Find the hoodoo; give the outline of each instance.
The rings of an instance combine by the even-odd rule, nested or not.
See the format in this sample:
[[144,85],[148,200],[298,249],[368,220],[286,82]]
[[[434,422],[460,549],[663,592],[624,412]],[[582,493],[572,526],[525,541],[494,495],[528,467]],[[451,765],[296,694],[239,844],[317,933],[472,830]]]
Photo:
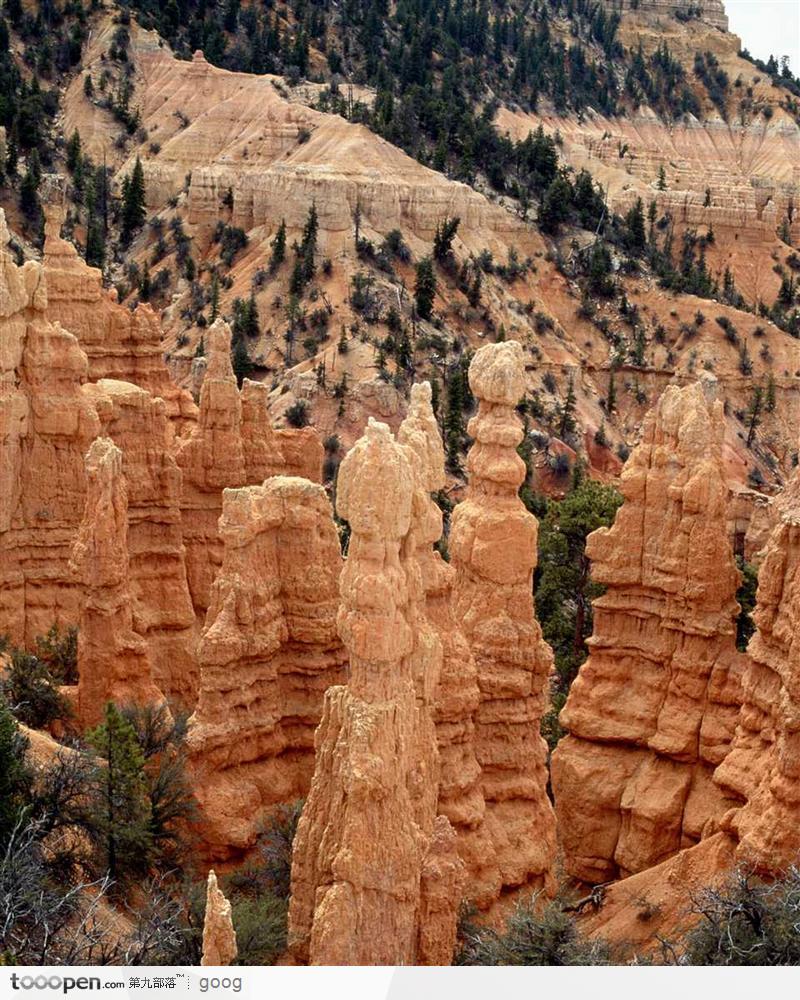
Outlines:
[[121,704],[161,704],[165,698],[153,681],[151,665],[143,638],[134,631],[129,573],[128,536],[128,498],[122,463],[122,453],[109,438],[97,438],[86,455],[87,489],[85,512],[73,550],[73,562],[85,588],[85,602],[81,613],[78,646],[78,717],[84,727],[100,722],[106,702],[112,701]]
[[454,509],[449,546],[456,575],[453,597],[455,615],[466,635],[477,665],[480,700],[476,715],[476,752],[486,806],[485,820],[498,872],[496,889],[528,883],[552,889],[555,851],[555,817],[547,795],[546,746],[539,733],[553,657],[535,617],[532,584],[537,558],[537,522],[520,501],[517,491],[525,478],[525,465],[516,450],[524,435],[515,407],[525,391],[524,356],[519,342],[511,341],[483,346],[475,355],[469,367],[469,385],[478,402],[478,411],[467,428],[474,441],[468,457],[469,484],[465,500]]
[[623,504],[612,527],[591,534],[587,546],[594,580],[607,588],[594,605],[594,632],[589,641],[590,654],[573,685],[560,721],[571,734],[560,743],[552,760],[552,778],[566,868],[571,875],[594,883],[643,870],[713,832],[730,803],[710,778],[729,750],[740,700],[740,679],[746,657],[735,650],[738,574],[725,522],[727,492],[722,463],[722,403],[715,400],[716,381],[711,377],[685,388],[669,387],[644,422],[642,440],[627,461],[622,477]]
[[371,421],[364,435],[344,459],[339,472],[337,507],[352,529],[348,558],[342,573],[338,628],[350,656],[348,686],[329,688],[316,741],[316,765],[312,785],[295,838],[290,911],[290,945],[299,959],[314,964],[410,964],[442,961],[453,950],[462,874],[448,821],[435,815],[438,781],[438,756],[433,725],[423,698],[418,701],[414,672],[417,638],[409,624],[419,612],[418,565],[404,544],[412,525],[415,475],[406,450],[395,442],[387,426]]
[[221,858],[240,853],[254,844],[264,816],[271,806],[306,795],[314,768],[314,731],[321,718],[324,690],[342,681],[345,654],[335,628],[341,558],[330,506],[323,487],[296,477],[274,477],[263,485],[225,490],[219,528],[223,563],[211,591],[211,603],[199,645],[200,683],[197,708],[190,722],[188,741],[190,771],[201,815],[197,830],[208,852]]

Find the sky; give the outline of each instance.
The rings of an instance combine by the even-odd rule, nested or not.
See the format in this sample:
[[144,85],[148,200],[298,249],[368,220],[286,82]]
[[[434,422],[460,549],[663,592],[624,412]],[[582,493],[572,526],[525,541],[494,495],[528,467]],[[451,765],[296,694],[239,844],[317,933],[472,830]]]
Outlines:
[[790,65],[795,75],[800,74],[800,0],[724,0],[732,31],[741,37],[743,47],[748,49],[752,55],[766,60],[773,53],[778,59],[783,55],[790,56]]

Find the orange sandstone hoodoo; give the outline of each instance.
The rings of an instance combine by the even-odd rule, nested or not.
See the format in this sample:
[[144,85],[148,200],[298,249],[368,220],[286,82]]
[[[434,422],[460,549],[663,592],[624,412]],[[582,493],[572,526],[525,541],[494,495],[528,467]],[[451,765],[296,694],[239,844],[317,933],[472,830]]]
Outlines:
[[713,832],[732,801],[711,781],[713,770],[726,756],[733,736],[740,699],[740,679],[747,658],[735,650],[738,574],[725,523],[727,490],[722,465],[722,402],[715,401],[716,381],[708,375],[701,384],[668,388],[645,420],[641,442],[634,450],[622,473],[623,502],[612,528],[597,530],[587,540],[594,581],[606,586],[606,593],[594,602],[594,633],[589,640],[590,654],[572,687],[560,720],[570,735],[561,741],[552,759],[552,782],[567,873],[593,883],[644,870]]
[[129,574],[128,539],[128,500],[120,450],[109,438],[97,438],[86,455],[87,487],[85,513],[73,550],[73,562],[84,583],[85,599],[81,614],[78,641],[78,717],[84,728],[99,723],[108,700],[123,704],[160,704],[165,698],[153,681],[151,664],[144,639],[134,631]]
[[538,523],[519,500],[518,490],[525,477],[525,467],[516,450],[524,435],[515,407],[525,392],[524,356],[518,342],[511,341],[483,346],[475,355],[469,368],[469,384],[478,402],[478,411],[467,426],[474,443],[468,455],[469,485],[465,500],[454,509],[449,546],[456,575],[453,593],[453,611],[470,645],[477,668],[480,699],[475,718],[475,751],[481,771],[480,784],[485,804],[484,827],[492,848],[478,875],[477,897],[498,896],[502,887],[531,883],[551,890],[556,842],[555,817],[547,795],[546,747],[539,730],[553,658],[535,617],[531,578],[537,562]]
[[274,477],[262,485],[224,490],[219,529],[223,563],[211,589],[211,602],[198,650],[200,669],[199,700],[188,731],[188,764],[201,815],[197,830],[209,854],[222,859],[244,851],[255,843],[262,817],[269,807],[306,795],[314,766],[314,732],[321,718],[323,694],[331,684],[341,683],[345,653],[336,631],[339,576],[342,566],[338,537],[324,487],[296,477]]
[[421,463],[394,440],[387,426],[371,420],[364,435],[346,456],[339,470],[337,508],[352,530],[348,558],[342,573],[338,628],[350,655],[349,684],[328,689],[317,737],[314,779],[295,837],[289,922],[290,946],[298,960],[315,964],[436,964],[449,962],[454,948],[458,907],[462,892],[463,869],[449,822],[436,814],[439,762],[431,709],[429,671],[437,666],[435,633],[419,626],[424,614],[424,589],[415,550],[427,534],[420,516]]
[[737,858],[767,875],[777,875],[796,862],[800,848],[800,669],[797,658],[800,651],[800,472],[787,487],[779,502],[779,519],[767,544],[760,568],[756,608],[753,616],[757,629],[748,647],[749,662],[744,674],[742,703],[731,751],[715,773],[715,781],[726,792],[745,802],[744,807],[727,815],[724,826],[739,839]]

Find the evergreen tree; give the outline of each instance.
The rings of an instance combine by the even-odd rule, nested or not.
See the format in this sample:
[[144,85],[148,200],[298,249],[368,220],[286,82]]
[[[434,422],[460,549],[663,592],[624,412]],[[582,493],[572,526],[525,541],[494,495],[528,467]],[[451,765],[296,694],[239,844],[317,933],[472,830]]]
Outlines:
[[771,372],[768,377],[766,392],[765,408],[769,413],[774,412],[776,405],[776,385],[774,376]]
[[24,802],[23,791],[30,786],[30,776],[25,765],[25,757],[27,743],[5,699],[0,696],[0,849],[4,848],[8,839],[20,817]]
[[438,224],[436,230],[434,238],[433,251],[434,259],[441,264],[449,263],[452,255],[452,243],[458,229],[460,222],[458,216],[453,218],[445,218],[442,223]]
[[638,198],[625,217],[625,224],[627,230],[625,240],[628,251],[636,256],[645,249],[647,242],[642,198]]
[[138,155],[132,173],[123,180],[122,237],[125,242],[129,242],[134,232],[143,225],[146,217],[145,204],[145,186],[143,169]]
[[271,243],[272,250],[269,265],[270,273],[275,273],[284,261],[286,253],[286,227],[285,220],[283,219]]
[[425,258],[417,264],[416,271],[415,298],[417,314],[424,320],[430,320],[433,312],[433,307],[437,286],[436,278],[432,263],[430,258]]
[[28,220],[33,223],[38,221],[40,216],[41,211],[38,193],[39,185],[40,181],[30,163],[20,185],[20,207],[23,213]]
[[572,187],[569,181],[563,174],[559,174],[547,189],[540,207],[538,219],[540,226],[544,232],[553,235],[557,234],[561,224],[568,220],[572,194]]
[[250,359],[244,339],[240,337],[236,339],[232,347],[231,356],[231,361],[234,374],[237,380],[237,385],[241,388],[243,381],[253,370],[253,364]]
[[74,173],[81,159],[81,148],[80,137],[76,128],[73,132],[67,145],[66,156],[66,165],[70,173]]
[[151,853],[151,810],[144,768],[144,757],[138,742],[135,729],[110,701],[106,706],[103,723],[87,734],[88,741],[104,763],[98,763],[94,770],[90,806],[91,824],[103,852],[106,868],[113,879],[135,873],[147,872]]
[[659,167],[659,172],[657,186],[659,191],[665,191],[667,188],[666,172],[663,164]]
[[568,381],[567,394],[561,409],[558,437],[564,442],[575,430],[576,426],[575,417],[576,398],[572,377]]
[[763,390],[761,386],[755,386],[753,392],[746,416],[748,431],[746,443],[747,447],[750,448],[754,438],[756,430],[760,423],[761,412],[763,405]]
[[537,614],[546,640],[554,649],[557,675],[557,694],[554,700],[556,710],[562,706],[577,671],[587,654],[585,641],[592,631],[592,602],[604,589],[591,581],[589,560],[585,552],[587,536],[599,528],[611,526],[622,500],[618,490],[583,477],[574,489],[561,501],[547,501],[546,517],[540,522],[539,543],[539,560],[535,584]]
[[18,147],[15,130],[13,128],[8,140],[5,167],[6,172],[10,178],[16,178],[18,166]]

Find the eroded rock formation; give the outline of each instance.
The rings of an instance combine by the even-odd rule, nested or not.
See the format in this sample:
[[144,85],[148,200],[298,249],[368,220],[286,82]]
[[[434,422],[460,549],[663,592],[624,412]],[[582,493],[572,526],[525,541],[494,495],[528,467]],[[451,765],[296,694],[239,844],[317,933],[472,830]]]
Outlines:
[[222,857],[245,850],[255,842],[259,825],[269,807],[306,795],[314,768],[314,732],[321,718],[324,690],[343,679],[344,650],[336,632],[339,576],[342,562],[329,502],[323,487],[298,478],[274,477],[259,486],[225,490],[219,530],[223,553],[220,571],[212,587],[211,603],[199,647],[200,687],[196,711],[191,720],[188,741],[190,770],[202,817],[197,829],[210,854]]
[[207,364],[201,390],[199,420],[189,435],[177,443],[176,460],[183,472],[182,517],[189,586],[196,613],[202,618],[209,607],[212,584],[221,563],[222,549],[216,525],[222,509],[222,490],[261,483],[266,476],[278,474],[300,475],[317,482],[321,479],[323,447],[313,427],[275,432],[271,425],[264,387],[248,381],[239,393],[231,362],[231,332],[227,324],[219,318],[209,329],[206,336]]
[[730,804],[711,779],[714,768],[726,757],[733,735],[740,699],[740,678],[746,658],[735,647],[736,594],[739,578],[725,521],[727,491],[721,457],[723,427],[721,402],[714,401],[716,382],[709,376],[703,386],[669,387],[644,422],[642,438],[621,475],[624,501],[613,526],[590,535],[587,546],[594,580],[608,589],[594,604],[594,633],[588,641],[591,653],[573,684],[560,720],[570,735],[561,741],[552,760],[552,779],[567,872],[586,881],[597,882],[647,869],[712,832]]
[[800,673],[797,662],[800,645],[800,477],[795,476],[776,505],[778,519],[763,553],[754,619],[757,629],[748,647],[749,663],[744,673],[742,705],[731,750],[714,775],[720,788],[744,802],[743,808],[732,810],[723,825],[738,837],[737,858],[767,874],[776,875],[796,863],[800,847]]
[[231,904],[219,888],[215,872],[213,868],[208,874],[206,904],[203,932],[203,945],[201,966],[225,966],[234,963],[238,953],[236,935],[233,925]]
[[178,388],[169,376],[163,354],[161,329],[157,316],[149,305],[141,304],[133,311],[118,303],[116,291],[103,289],[101,270],[87,266],[72,244],[59,236],[65,213],[59,206],[48,206],[46,216],[43,266],[48,288],[46,316],[74,334],[88,358],[88,378],[94,381],[105,378],[131,382],[164,400],[171,427],[180,434],[196,420],[197,409],[187,391]]
[[442,513],[430,495],[444,488],[446,482],[442,440],[431,404],[431,390],[428,382],[412,386],[408,412],[398,431],[398,441],[407,448],[417,476],[414,552],[420,566],[425,602],[425,618],[433,632],[433,639],[429,644],[433,651],[437,682],[433,709],[440,760],[438,809],[451,823],[458,836],[458,851],[467,868],[470,899],[482,906],[497,898],[501,883],[490,840],[483,822],[486,810],[481,783],[481,770],[476,757],[474,716],[480,701],[475,660],[452,610],[452,591],[456,570],[432,547],[442,535]]
[[456,507],[451,522],[450,550],[456,573],[453,609],[472,650],[477,667],[480,701],[475,718],[475,746],[486,807],[484,822],[493,849],[484,877],[493,881],[482,890],[499,893],[500,887],[531,883],[551,889],[555,844],[555,817],[547,795],[546,747],[538,731],[545,706],[547,678],[552,668],[552,652],[544,641],[534,612],[532,578],[537,559],[537,522],[519,500],[518,489],[525,477],[525,464],[515,451],[524,434],[515,407],[525,389],[523,354],[519,343],[510,341],[483,347],[475,354],[469,369],[469,384],[478,402],[478,414],[470,420],[468,430],[475,441],[468,455],[469,485],[465,500]]
[[168,448],[171,437],[167,408],[163,400],[130,383],[104,379],[84,386],[83,391],[98,413],[104,435],[110,437],[123,452],[123,470],[127,484],[128,502],[128,549],[130,564],[130,591],[133,602],[134,627],[146,642],[156,681],[165,694],[188,709],[195,704],[197,692],[196,633],[195,617],[188,588],[181,525],[181,474]]
[[151,665],[144,640],[134,631],[128,557],[128,500],[121,450],[108,438],[97,438],[86,455],[87,488],[85,512],[74,546],[72,556],[76,572],[83,583],[85,598],[81,613],[78,641],[78,718],[85,728],[100,722],[106,702],[111,701],[121,704],[159,704],[165,697],[153,682]]
[[706,0],[696,5],[688,5],[680,0],[604,0],[607,6],[621,12],[638,11],[663,15],[671,19],[678,14],[686,14],[687,7],[695,6],[699,13],[699,19],[726,32],[728,28],[728,19],[724,6],[723,0]]
[[418,646],[412,623],[423,613],[421,575],[414,551],[422,537],[413,533],[416,478],[409,451],[395,443],[387,426],[371,421],[365,434],[345,458],[339,470],[337,507],[352,529],[348,558],[342,573],[338,629],[351,657],[348,686],[329,688],[316,741],[316,763],[313,781],[295,840],[290,911],[290,944],[299,960],[319,964],[407,964],[449,960],[454,945],[462,872],[448,820],[436,816],[438,757],[433,726],[426,705],[426,679],[415,674],[415,666],[432,662]]
[[217,532],[217,522],[221,513],[223,488],[246,485],[247,480],[241,431],[242,405],[231,363],[230,349],[231,335],[229,326],[219,319],[208,329],[206,337],[207,367],[201,391],[198,423],[188,437],[178,442],[176,460],[183,473],[182,518],[188,580],[195,611],[202,617],[209,606],[213,580],[221,563],[221,545]]
[[41,266],[31,261],[17,268],[7,250],[9,237],[4,215],[0,210],[0,620],[13,641],[31,644],[36,634],[44,634],[54,622],[70,625],[77,623],[81,593],[69,564],[75,530],[83,515],[85,488],[84,455],[100,429],[97,415],[80,390],[88,375],[87,359],[74,336],[46,319],[47,289]]

